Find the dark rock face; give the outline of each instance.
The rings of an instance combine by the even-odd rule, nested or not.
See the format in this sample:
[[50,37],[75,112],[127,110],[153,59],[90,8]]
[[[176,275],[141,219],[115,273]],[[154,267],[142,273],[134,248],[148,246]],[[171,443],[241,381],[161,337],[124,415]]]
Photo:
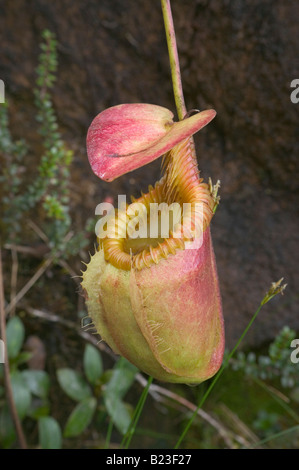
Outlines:
[[[299,330],[298,293],[295,280],[298,276],[298,180],[296,164],[299,149],[298,128],[299,105],[290,101],[290,82],[299,76],[299,59],[298,28],[299,6],[296,2],[279,0],[274,4],[269,0],[242,2],[235,0],[188,0],[183,2],[172,1],[187,107],[203,109],[213,107],[218,114],[215,120],[196,136],[198,158],[203,178],[221,179],[221,204],[212,222],[212,231],[221,287],[228,345],[232,345],[247,324],[271,282],[283,277],[288,285],[284,297],[275,299],[265,307],[245,341],[252,346],[273,338],[284,324]],[[75,152],[73,173],[74,183],[74,201],[78,206],[77,213],[93,215],[95,206],[107,195],[138,193],[159,178],[159,161],[109,184],[99,181],[91,172],[85,152],[85,138],[87,129],[94,116],[107,107],[126,102],[145,102],[162,105],[175,111],[169,69],[165,36],[159,2],[110,0],[62,1],[57,2],[16,0],[12,2],[0,2],[0,78],[4,80],[9,100],[14,133],[26,135],[33,143],[36,139],[32,90],[35,78],[35,70],[42,30],[47,28],[56,33],[59,44],[59,73],[53,97],[64,135]]]

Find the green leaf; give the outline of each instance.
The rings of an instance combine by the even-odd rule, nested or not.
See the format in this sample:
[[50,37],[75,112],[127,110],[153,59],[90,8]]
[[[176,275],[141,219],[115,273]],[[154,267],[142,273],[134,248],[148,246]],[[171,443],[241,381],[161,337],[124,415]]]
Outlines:
[[57,371],[57,375],[58,381],[61,387],[68,396],[76,401],[80,401],[86,398],[91,396],[91,390],[88,384],[79,372],[69,368],[62,368]]
[[62,443],[62,435],[60,427],[58,422],[52,417],[42,417],[38,420],[39,426],[38,425],[39,437],[39,442],[42,449],[61,449]]
[[96,408],[97,402],[94,397],[88,397],[80,402],[75,408],[69,417],[64,430],[64,437],[74,437],[80,435],[84,431],[91,421]]
[[22,420],[26,415],[31,403],[31,394],[29,389],[20,371],[15,371],[11,373],[11,381],[13,396],[15,403],[18,415]]
[[41,398],[46,398],[48,394],[50,386],[50,381],[49,376],[46,371],[38,370],[23,370],[22,374],[29,389],[33,394]]
[[114,371],[112,370],[114,369],[108,369],[104,371],[100,379],[100,384],[105,385],[110,381]]
[[105,404],[107,411],[111,418],[113,422],[119,431],[123,436],[127,431],[130,425],[132,418],[132,411],[127,404],[118,399],[116,399],[113,397],[105,396]]
[[10,448],[13,443],[16,439],[15,428],[9,409],[7,405],[4,405],[0,410],[0,447],[5,449],[6,448]]
[[33,419],[37,420],[42,417],[49,416],[50,414],[50,406],[48,402],[44,402],[43,399],[38,398],[34,398],[32,401],[31,405],[27,413],[27,416],[31,417]]
[[94,346],[87,344],[85,348],[83,361],[85,374],[91,384],[95,384],[102,374],[103,372],[103,366],[101,356],[98,350]]
[[22,364],[27,363],[29,360],[33,355],[33,353],[28,351],[21,351],[17,356],[14,360],[13,358],[12,364],[18,366]]
[[19,317],[15,316],[8,321],[7,326],[6,335],[7,333],[7,342],[8,358],[15,358],[19,353],[22,346],[24,340],[25,332],[24,326],[22,322]]
[[116,364],[113,369],[111,378],[105,388],[105,394],[119,398],[123,398],[133,383],[138,369],[124,358],[121,358]]
[[122,402],[122,399],[125,395],[133,383],[138,369],[122,357],[114,367],[109,381],[105,387],[104,394],[104,400],[106,408],[113,422],[121,433],[125,434],[131,422],[131,416],[129,412],[128,405]]

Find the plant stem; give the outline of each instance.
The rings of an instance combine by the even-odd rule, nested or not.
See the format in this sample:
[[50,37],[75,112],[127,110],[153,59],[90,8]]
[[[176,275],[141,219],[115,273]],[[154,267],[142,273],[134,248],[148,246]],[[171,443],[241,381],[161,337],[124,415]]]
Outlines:
[[25,436],[23,432],[22,426],[17,411],[13,395],[12,385],[11,385],[9,364],[7,348],[6,328],[5,313],[4,294],[3,277],[2,262],[2,258],[1,247],[0,249],[0,316],[1,338],[4,343],[4,371],[5,387],[8,401],[12,417],[15,425],[16,431],[20,445],[21,449],[26,449],[27,447]]
[[127,432],[126,433],[123,439],[121,444],[121,448],[129,449],[128,448],[129,446],[137,425],[140,416],[146,400],[149,390],[151,384],[154,378],[150,376],[148,379],[147,384],[142,393],[135,409],[133,417]]
[[172,79],[175,101],[179,120],[182,120],[186,114],[186,109],[183,92],[178,54],[174,27],[171,9],[170,0],[161,0],[162,9],[165,28],[169,56]]
[[[17,251],[13,249],[11,251],[12,260],[11,279],[11,284],[10,297],[11,301],[16,297],[17,289],[18,269],[18,258]],[[14,306],[11,311],[11,316],[15,315],[16,306],[14,303]]]
[[111,437],[112,434],[113,424],[112,418],[110,418],[107,432],[105,443],[105,449],[109,449]]

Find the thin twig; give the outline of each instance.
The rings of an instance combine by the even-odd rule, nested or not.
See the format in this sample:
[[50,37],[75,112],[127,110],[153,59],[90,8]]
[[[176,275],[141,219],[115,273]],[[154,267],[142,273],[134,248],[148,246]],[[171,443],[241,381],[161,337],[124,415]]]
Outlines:
[[13,250],[19,253],[32,255],[33,256],[39,258],[43,258],[45,254],[49,253],[51,249],[44,245],[41,248],[39,245],[38,249],[35,247],[19,245],[8,243],[4,245],[4,248],[9,250]]
[[[257,443],[259,442],[259,438],[256,435],[238,416],[224,404],[222,402],[221,407],[221,408],[226,415],[231,420],[238,430],[242,435],[242,445],[247,447]],[[248,441],[247,438],[250,439],[251,442]]]
[[0,313],[1,335],[2,339],[4,343],[4,370],[5,388],[10,409],[13,421],[15,425],[16,431],[20,445],[21,449],[26,449],[27,445],[24,433],[22,427],[21,422],[18,415],[15,403],[13,396],[13,392],[11,383],[10,374],[8,355],[7,347],[5,311],[4,288],[3,281],[2,258],[1,247],[0,250]]
[[[11,280],[10,300],[12,301],[16,296],[17,290],[18,265],[18,258],[17,251],[13,249],[11,250],[12,260]],[[11,316],[15,316],[15,306],[14,306],[11,311]]]
[[[200,409],[196,413],[207,422],[214,428],[216,429],[219,434],[223,439],[226,443],[229,448],[233,448],[235,447],[232,441],[230,436],[230,432],[220,423],[214,418],[205,411]],[[153,390],[157,391],[161,394],[170,398],[181,404],[186,408],[194,412],[197,408],[195,404],[191,403],[190,401],[167,389],[158,385],[153,385]]]
[[75,323],[71,321],[66,320],[55,314],[47,311],[30,307],[31,306],[22,305],[22,308],[32,315],[46,320],[51,322],[58,323],[64,326],[73,330],[80,336],[87,341],[107,354],[115,360],[118,358],[109,347],[103,342],[96,337],[91,334],[84,331],[82,327],[77,327]]
[[[57,256],[58,258],[61,252],[57,252],[45,259],[45,260],[40,267],[32,277],[18,293],[12,300],[5,310],[6,314],[10,313],[15,307],[18,303],[31,288],[48,268],[52,263]],[[74,235],[73,231],[68,232],[63,240],[66,244]]]
[[44,261],[40,267],[27,283],[25,285],[12,300],[7,306],[5,309],[5,313],[7,314],[11,312],[16,306],[18,303],[31,288],[37,281],[48,268],[51,264],[53,261],[53,257],[49,257]]
[[29,218],[28,222],[27,222],[30,227],[45,243],[47,246],[49,243],[49,239],[42,229],[34,222],[30,219]]

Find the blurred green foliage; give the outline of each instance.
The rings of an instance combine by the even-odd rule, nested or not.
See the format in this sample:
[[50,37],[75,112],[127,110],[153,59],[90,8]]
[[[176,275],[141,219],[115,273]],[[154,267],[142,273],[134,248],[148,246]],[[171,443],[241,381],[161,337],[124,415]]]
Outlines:
[[286,325],[279,333],[275,339],[270,345],[267,355],[258,355],[253,352],[246,354],[242,351],[238,353],[236,358],[232,362],[232,366],[233,370],[243,370],[247,376],[257,378],[264,380],[273,380],[278,378],[283,388],[290,388],[299,387],[299,375],[298,364],[297,367],[290,361],[291,345],[292,340],[296,338],[296,332],[288,327]]
[[[94,419],[101,427],[107,419],[111,421],[120,434],[124,435],[130,424],[133,412],[132,406],[124,401],[125,396],[134,382],[137,369],[123,358],[119,359],[112,369],[104,370],[100,352],[92,345],[86,343],[83,359],[83,373],[71,368],[63,368],[57,369],[57,381],[63,391],[75,405],[65,424],[60,423],[53,417],[50,403],[51,383],[49,374],[43,370],[35,370],[27,367],[27,362],[32,354],[24,350],[25,328],[21,319],[16,316],[7,321],[7,345],[13,395],[19,417],[29,428],[29,423],[35,423],[38,430],[38,440],[34,446],[45,449],[55,449],[64,447],[64,439],[78,437],[83,433]],[[0,448],[11,448],[17,440],[14,425],[4,394],[4,388],[3,365],[0,369]]]

